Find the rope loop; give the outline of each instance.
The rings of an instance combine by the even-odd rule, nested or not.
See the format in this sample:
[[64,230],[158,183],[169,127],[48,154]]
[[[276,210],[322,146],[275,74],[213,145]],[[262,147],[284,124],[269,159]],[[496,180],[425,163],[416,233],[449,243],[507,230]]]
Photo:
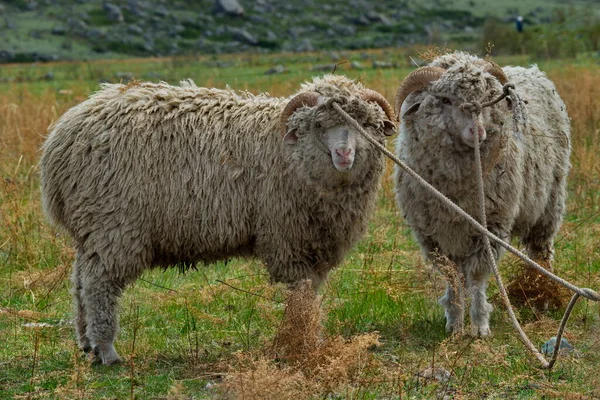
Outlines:
[[338,96],[340,97],[335,96],[337,97],[331,97],[326,100],[323,104],[327,107],[333,107],[333,105],[334,103],[340,105],[340,106],[348,103],[348,98],[346,97]]
[[511,95],[510,91],[515,89],[515,85],[514,84],[509,82],[510,83],[506,83],[503,87],[503,93],[504,97],[507,97]]
[[474,101],[472,102],[464,103],[460,105],[460,109],[464,111],[470,112],[472,114],[479,115],[481,112],[483,107],[482,107],[481,103],[477,102],[478,101]]

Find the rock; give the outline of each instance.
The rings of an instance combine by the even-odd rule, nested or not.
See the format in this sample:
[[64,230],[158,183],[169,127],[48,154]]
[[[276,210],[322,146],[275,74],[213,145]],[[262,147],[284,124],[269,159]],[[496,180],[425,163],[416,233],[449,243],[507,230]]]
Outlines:
[[265,72],[265,75],[280,74],[286,72],[287,72],[287,70],[283,65],[279,64],[271,68]]
[[384,24],[384,25],[388,26],[392,25],[392,21],[389,18],[382,14],[372,11],[370,11],[365,14],[366,18],[373,22],[380,23]]
[[311,42],[310,39],[306,38],[307,39],[303,39],[301,43],[296,47],[296,52],[310,52],[315,51],[314,47]]
[[63,36],[66,34],[66,28],[63,26],[56,26],[52,28],[51,33],[52,35]]
[[244,9],[237,0],[216,0],[215,3],[216,8],[216,12],[221,12],[233,16],[240,16],[244,14]]
[[36,1],[33,0],[28,2],[26,7],[28,11],[33,11],[37,9],[38,5]]
[[335,70],[336,68],[336,64],[317,64],[319,65],[314,65],[311,69],[311,71],[318,72],[326,71],[327,72],[331,72]]
[[132,24],[127,27],[127,31],[132,34],[137,35],[142,35],[144,32],[144,30],[140,27],[138,25]]
[[378,60],[372,62],[374,63],[372,64],[373,68],[377,69],[377,68],[381,69],[388,68],[394,68],[394,64],[390,62],[382,61],[376,61]]
[[370,24],[371,21],[364,15],[362,15],[359,17],[352,18],[351,17],[350,22],[356,25],[362,26],[366,26]]
[[42,76],[41,80],[50,81],[54,80],[54,73],[52,71],[48,71],[47,73]]
[[86,31],[88,27],[88,26],[83,20],[79,19],[75,19],[69,18],[67,22],[68,25],[71,30],[77,33],[82,33]]
[[4,14],[5,10],[5,6],[1,4],[0,5],[0,15]]
[[124,22],[124,18],[121,9],[117,6],[111,3],[103,3],[103,8],[107,15],[107,18],[112,22],[116,23],[120,23]]
[[98,41],[105,38],[107,34],[103,31],[99,29],[95,28],[96,29],[91,29],[87,31],[86,31],[84,36],[88,39],[92,41]]
[[126,82],[130,81],[134,78],[134,74],[131,72],[116,72],[114,77],[120,81]]
[[451,373],[443,368],[439,367],[429,367],[417,373],[416,375],[424,379],[430,380],[437,381],[441,383],[446,383],[451,377]]
[[259,43],[256,37],[251,34],[247,31],[243,29],[236,28],[232,28],[231,30],[233,39],[239,42],[248,44],[254,46],[258,44]]
[[166,6],[161,5],[154,10],[155,15],[159,16],[164,18],[169,16],[170,15],[169,11],[164,7]]
[[6,50],[0,50],[0,62],[9,62],[14,59],[15,55],[11,52]]
[[[554,349],[556,344],[557,337],[553,337],[541,346],[541,352],[546,355],[551,355],[554,353]],[[572,352],[575,349],[570,344],[565,338],[561,338],[561,342],[559,348],[559,354]]]
[[351,68],[353,69],[357,69],[359,70],[364,68],[364,67],[360,62],[356,61],[352,61],[350,65]]

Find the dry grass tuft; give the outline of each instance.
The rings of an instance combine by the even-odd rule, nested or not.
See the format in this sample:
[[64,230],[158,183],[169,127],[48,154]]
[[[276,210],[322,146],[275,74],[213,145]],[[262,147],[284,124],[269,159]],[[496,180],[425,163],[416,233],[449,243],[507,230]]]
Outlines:
[[439,57],[446,54],[452,53],[454,51],[451,49],[446,47],[442,48],[438,47],[432,47],[418,53],[418,57],[427,62],[430,62]]
[[[535,314],[541,311],[562,309],[566,304],[571,296],[571,292],[563,286],[543,275],[538,272],[524,263],[517,263],[515,270],[508,274],[510,278],[506,285],[506,290],[511,301],[514,305],[530,307]],[[537,260],[543,267],[548,267],[547,263]]]
[[323,344],[322,335],[321,297],[316,295],[312,287],[312,283],[307,280],[299,283],[296,289],[292,290],[287,300],[285,312],[279,329],[273,344],[273,352],[281,358],[291,361],[302,361]]
[[359,335],[347,340],[341,337],[323,338],[321,319],[321,300],[314,292],[309,281],[304,281],[290,293],[281,326],[275,338],[272,348],[274,358],[263,355],[256,357],[245,354],[238,355],[237,366],[232,369],[220,386],[230,398],[259,399],[272,398],[281,399],[304,398],[338,391],[345,387],[354,383],[374,366],[375,362],[368,349],[379,344],[379,334],[373,333]]

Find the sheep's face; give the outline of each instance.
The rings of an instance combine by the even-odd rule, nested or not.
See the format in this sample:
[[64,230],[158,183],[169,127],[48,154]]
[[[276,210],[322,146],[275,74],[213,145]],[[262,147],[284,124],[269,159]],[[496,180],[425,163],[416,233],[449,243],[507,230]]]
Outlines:
[[[380,157],[375,148],[358,132],[341,118],[337,111],[329,106],[323,104],[312,108],[305,107],[298,110],[289,119],[288,130],[283,140],[286,151],[286,156],[301,174],[309,177],[309,180],[324,186],[360,181],[372,166],[372,157]],[[394,126],[391,122],[383,119],[377,105],[369,103],[356,99],[343,106],[365,130],[382,141],[387,130]],[[350,112],[358,109],[363,112]]]
[[423,92],[414,96],[414,101],[407,103],[402,115],[403,120],[413,125],[418,132],[423,135],[439,133],[445,136],[442,140],[450,141],[454,144],[460,143],[468,146],[473,147],[475,142],[475,135],[477,135],[481,144],[487,137],[486,126],[490,125],[490,109],[485,109],[474,118],[470,112],[461,108],[465,101],[453,96],[428,92]]
[[490,75],[484,74],[482,69],[472,66],[457,66],[449,68],[447,73],[423,90],[411,93],[402,106],[401,115],[402,120],[413,126],[420,135],[442,135],[439,140],[446,142],[454,147],[466,146],[473,147],[477,136],[480,143],[484,142],[490,133],[495,132],[498,128],[492,123],[491,108],[484,108],[480,114],[473,115],[470,110],[461,107],[467,103],[475,102],[483,103],[490,100],[498,94],[501,87]]

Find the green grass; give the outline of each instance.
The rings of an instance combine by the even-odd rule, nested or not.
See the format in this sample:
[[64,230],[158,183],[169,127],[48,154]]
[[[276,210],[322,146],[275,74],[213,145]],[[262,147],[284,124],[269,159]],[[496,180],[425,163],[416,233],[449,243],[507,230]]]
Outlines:
[[[287,294],[283,287],[269,285],[265,269],[259,262],[245,259],[219,263],[182,274],[176,269],[147,271],[121,298],[121,328],[116,347],[127,362],[117,367],[92,366],[75,344],[68,279],[72,255],[68,239],[55,233],[44,221],[39,201],[37,170],[38,147],[49,123],[97,88],[100,79],[118,81],[115,73],[127,71],[142,79],[176,81],[190,77],[201,85],[270,92],[274,95],[288,95],[313,74],[310,66],[330,61],[325,54],[262,55],[114,61],[110,62],[3,66],[0,72],[5,81],[0,84],[0,145],[9,151],[0,154],[0,390],[0,398],[121,398],[223,398],[228,394],[214,386],[239,366],[238,354],[256,358],[266,354],[280,326]],[[332,275],[322,291],[325,336],[351,338],[377,330],[381,344],[370,349],[371,365],[345,385],[315,398],[396,399],[429,399],[445,393],[456,399],[504,398],[525,399],[598,397],[600,310],[598,304],[580,300],[565,335],[577,350],[576,354],[562,357],[552,372],[544,371],[519,342],[503,310],[494,282],[488,291],[495,308],[492,318],[493,337],[486,340],[448,337],[444,329],[444,314],[436,299],[443,293],[444,279],[421,261],[419,250],[394,203],[391,177],[385,176],[378,207],[366,236]],[[573,118],[573,166],[567,216],[556,246],[556,272],[580,285],[599,288],[600,250],[597,245],[600,238],[599,164],[595,157],[600,147],[600,118],[597,93],[600,71],[588,58],[538,63],[555,80]],[[399,82],[412,68],[407,53],[393,50],[370,52],[372,57],[397,61],[401,68],[352,70],[341,64],[337,70],[363,81],[392,100]],[[525,307],[516,310],[537,347],[556,333],[560,312],[537,316]],[[433,364],[452,372],[452,379],[446,385],[421,379],[415,374]],[[264,75],[265,70],[280,62],[290,67],[283,75]],[[525,64],[535,61],[526,57],[496,59],[500,64]],[[342,53],[344,59],[361,60],[361,53]],[[502,270],[517,262],[513,257],[504,257]],[[49,70],[54,73],[54,81],[40,80]],[[49,324],[44,327],[27,327],[30,322]],[[73,93],[60,94],[65,88]]]

